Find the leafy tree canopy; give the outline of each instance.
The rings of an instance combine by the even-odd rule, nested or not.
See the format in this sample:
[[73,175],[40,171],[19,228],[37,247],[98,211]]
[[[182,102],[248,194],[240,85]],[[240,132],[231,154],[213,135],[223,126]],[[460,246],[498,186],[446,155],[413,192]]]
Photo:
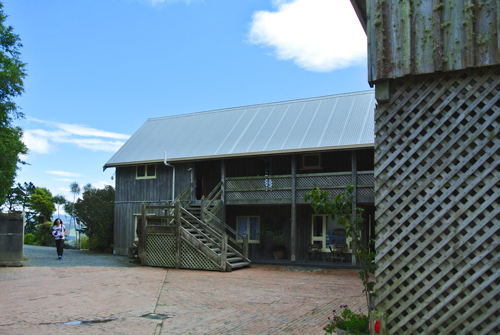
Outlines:
[[114,203],[115,195],[115,191],[113,187],[108,185],[103,189],[99,189],[87,187],[83,194],[83,199],[78,199],[75,205],[75,209],[77,216],[84,226],[82,230],[89,238],[93,242],[91,246],[93,249],[103,250],[111,246],[113,242]]
[[0,204],[4,204],[6,200],[6,196],[9,192],[13,184],[18,168],[18,164],[23,164],[19,156],[27,153],[27,148],[21,140],[22,136],[22,129],[12,125],[13,120],[25,117],[19,110],[13,99],[24,92],[23,84],[23,80],[26,75],[25,64],[20,59],[20,54],[19,50],[22,46],[19,36],[13,32],[13,27],[4,25],[7,17],[3,10],[3,4],[0,2],[0,158]]
[[37,187],[34,192],[31,196],[31,209],[35,212],[39,214],[39,219],[42,222],[47,221],[52,219],[52,213],[56,210],[51,192],[45,188],[39,188]]

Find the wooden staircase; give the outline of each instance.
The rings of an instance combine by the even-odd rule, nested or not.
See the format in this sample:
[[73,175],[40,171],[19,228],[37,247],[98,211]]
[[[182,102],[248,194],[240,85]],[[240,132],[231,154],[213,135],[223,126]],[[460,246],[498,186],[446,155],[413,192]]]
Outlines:
[[[184,223],[183,228],[199,241],[220,257],[223,257],[221,248],[222,242],[222,234],[215,226],[211,226],[212,229],[205,227],[201,224],[203,222],[202,207],[202,203],[191,203],[186,210],[190,214],[183,213],[182,218],[190,223],[190,225]],[[228,244],[226,257],[227,267],[227,271],[231,271],[231,270],[250,266],[251,263],[249,259]],[[212,205],[213,208],[216,205]]]
[[[251,262],[248,258],[248,240],[244,237],[238,235],[236,231],[222,222],[222,203],[220,199],[220,184],[214,189],[208,198],[197,203],[189,200],[188,195],[188,188],[171,204],[163,206],[147,206],[144,201],[143,206],[138,252],[143,265],[210,270],[229,271],[250,266]],[[149,213],[150,209],[157,212]]]

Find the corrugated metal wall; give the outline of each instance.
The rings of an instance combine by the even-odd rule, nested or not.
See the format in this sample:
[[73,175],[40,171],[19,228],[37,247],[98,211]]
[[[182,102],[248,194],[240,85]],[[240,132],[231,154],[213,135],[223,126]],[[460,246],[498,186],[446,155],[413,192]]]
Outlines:
[[499,63],[499,10],[497,1],[490,1],[464,0],[458,1],[426,0],[422,1],[398,0],[366,0],[369,65],[369,81],[374,82],[381,79],[391,79],[411,75],[430,73],[440,71],[450,71],[481,66],[494,65]]

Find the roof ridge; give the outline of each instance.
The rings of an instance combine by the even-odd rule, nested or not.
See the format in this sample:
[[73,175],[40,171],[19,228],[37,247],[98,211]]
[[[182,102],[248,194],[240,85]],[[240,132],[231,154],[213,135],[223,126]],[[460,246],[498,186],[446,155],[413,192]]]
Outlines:
[[196,112],[188,113],[184,114],[167,116],[152,118],[147,119],[147,121],[158,121],[166,119],[180,118],[184,117],[197,116],[203,114],[208,114],[219,113],[238,110],[252,108],[261,108],[265,106],[269,106],[301,102],[308,101],[321,100],[329,98],[341,97],[345,97],[355,95],[366,94],[376,92],[373,90],[366,90],[364,91],[360,91],[354,92],[329,95],[307,98],[288,100],[275,102],[256,104],[243,106],[224,108],[212,110]]

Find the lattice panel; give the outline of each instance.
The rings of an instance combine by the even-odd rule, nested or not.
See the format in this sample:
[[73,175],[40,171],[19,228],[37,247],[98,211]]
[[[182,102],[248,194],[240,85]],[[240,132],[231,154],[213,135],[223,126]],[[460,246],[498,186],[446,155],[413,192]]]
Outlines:
[[357,174],[357,181],[358,185],[374,185],[375,183],[375,175],[373,174]]
[[190,245],[185,241],[183,239],[181,246],[181,267],[190,269],[213,270],[219,270],[222,268],[218,265],[198,250]]
[[326,186],[345,185],[352,185],[352,177],[351,173],[343,175],[325,176],[311,176],[303,177],[297,176],[296,183],[297,181],[297,187],[310,187],[311,189],[316,187],[323,188]]
[[176,263],[176,240],[175,236],[171,235],[159,234],[147,234],[146,251],[146,263],[151,266],[168,267],[175,267]]
[[249,190],[261,188],[291,188],[291,177],[263,177],[258,179],[253,178],[251,179],[239,179],[235,180],[227,178],[226,182],[226,191],[232,191]]
[[362,188],[357,188],[356,191],[358,196],[373,196],[375,195],[375,191],[373,187],[360,187]]
[[228,200],[241,200],[262,199],[281,199],[285,198],[290,199],[291,197],[291,190],[277,190],[261,191],[255,190],[257,191],[239,192],[234,192],[234,191],[225,193]]
[[375,169],[377,259],[378,269],[376,274],[378,293],[376,308],[387,312],[389,334],[500,334],[500,181],[500,67],[491,67],[391,80],[391,100],[377,105],[376,116]]
[[[146,257],[146,263],[151,266],[168,267],[176,267],[176,237],[177,236],[157,233],[152,234],[147,234]],[[204,270],[220,270],[220,265],[217,264],[198,250],[183,240],[181,246],[181,268],[197,269]]]

